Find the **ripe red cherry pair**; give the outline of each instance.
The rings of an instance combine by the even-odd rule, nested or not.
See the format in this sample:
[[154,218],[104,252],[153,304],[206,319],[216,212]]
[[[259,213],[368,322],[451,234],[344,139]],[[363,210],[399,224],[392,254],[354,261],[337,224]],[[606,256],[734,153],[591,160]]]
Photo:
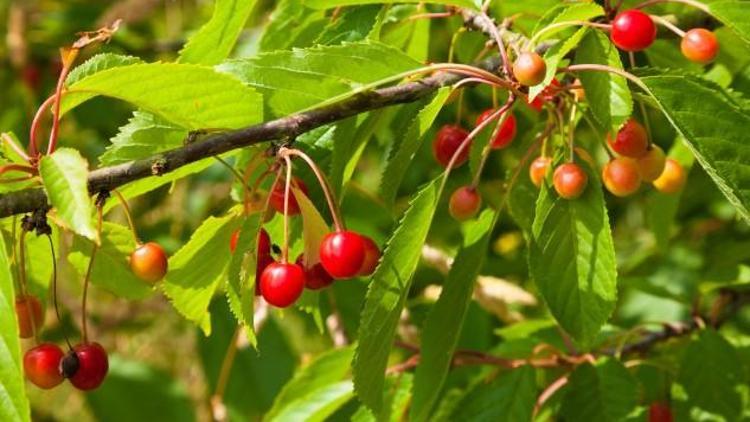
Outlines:
[[[614,44],[620,49],[632,52],[641,51],[652,45],[656,38],[657,32],[656,26],[650,16],[639,10],[627,10],[617,15],[612,23],[611,38]],[[718,53],[719,45],[715,35],[706,29],[696,28],[685,33],[681,41],[681,50],[684,56],[693,62],[705,64],[714,60]]]
[[55,387],[67,378],[75,388],[86,391],[95,389],[101,385],[107,374],[109,366],[107,353],[101,345],[95,342],[77,344],[66,356],[59,346],[49,343],[43,343],[27,351],[24,356],[24,371],[27,378],[35,385],[43,389],[50,389]]
[[[433,143],[433,152],[436,159],[443,167],[447,167],[449,163],[469,134],[468,132],[459,126],[453,125],[444,125],[438,132]],[[511,112],[505,119],[500,127],[491,143],[492,149],[501,149],[507,147],[512,142],[516,135],[517,129],[517,124],[514,116]],[[467,145],[460,153],[456,159],[453,166],[455,168],[464,164],[468,159],[470,151],[470,145]],[[488,109],[479,115],[476,121],[476,125],[479,125],[486,121],[496,110],[492,109]]]
[[329,285],[333,279],[343,279],[370,275],[374,271],[380,256],[380,252],[376,244],[369,238],[350,231],[336,231],[325,236],[320,247],[320,263],[304,268],[304,259],[301,255],[295,263],[273,262],[264,269],[260,278],[260,290],[265,300],[272,305],[278,307],[288,307],[298,299],[306,286],[312,289],[318,289]]

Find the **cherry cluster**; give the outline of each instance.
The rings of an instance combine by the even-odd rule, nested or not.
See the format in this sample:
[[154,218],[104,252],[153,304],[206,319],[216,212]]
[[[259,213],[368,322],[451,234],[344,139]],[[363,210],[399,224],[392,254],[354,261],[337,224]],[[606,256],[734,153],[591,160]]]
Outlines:
[[[278,176],[267,197],[266,214],[269,210],[283,214],[285,221],[285,236],[279,259],[274,258],[271,238],[266,230],[262,228],[258,232],[256,262],[256,295],[262,296],[266,302],[276,307],[283,308],[290,306],[297,301],[305,289],[318,290],[328,287],[336,280],[368,276],[374,272],[380,257],[380,251],[377,245],[371,238],[345,229],[340,219],[328,184],[321,172],[310,158],[301,151],[296,149],[283,148],[278,151],[281,162],[287,166],[287,177],[284,181]],[[301,179],[291,176],[291,163],[290,156],[300,156],[312,168],[326,196],[336,229],[323,237],[319,246],[318,256],[306,257],[304,253],[298,256],[294,263],[288,261],[289,240],[286,233],[287,219],[302,213],[295,194],[308,195],[308,188]],[[230,250],[235,252],[241,232],[239,230],[234,232],[230,240]],[[296,193],[292,193],[290,186],[296,187]],[[279,165],[278,175],[283,174]]]
[[[488,148],[484,153],[508,147],[516,136],[517,124],[511,108],[517,95],[526,96],[528,106],[540,113],[547,107],[551,112],[561,113],[564,108],[556,107],[566,101],[573,103],[585,100],[585,93],[579,79],[562,85],[556,77],[535,99],[528,98],[527,88],[543,83],[547,74],[546,61],[535,51],[519,52],[511,68],[512,83],[504,87],[511,91],[508,103],[500,109],[492,108],[481,113],[475,122],[475,129],[470,132],[458,125],[445,125],[438,131],[432,145],[435,160],[449,170],[463,165],[468,159],[472,141],[477,131],[489,120],[498,120]],[[615,196],[625,197],[636,193],[644,183],[650,183],[660,192],[670,194],[679,193],[686,181],[686,172],[678,161],[667,157],[662,149],[651,141],[647,129],[632,117],[614,134],[606,134],[605,148],[611,159],[601,169],[601,179],[607,190]],[[609,30],[611,39],[615,46],[629,54],[646,49],[655,41],[657,33],[655,20],[665,25],[682,37],[681,50],[685,57],[696,63],[707,64],[716,58],[719,48],[715,35],[706,29],[698,28],[683,32],[661,18],[649,15],[638,9],[632,9],[617,14],[610,24],[591,24]],[[589,177],[584,167],[575,162],[576,158],[585,160],[590,168],[597,168],[590,154],[581,148],[575,147],[570,139],[570,159],[553,167],[553,158],[545,154],[546,150],[529,165],[529,176],[535,186],[540,187],[550,173],[552,185],[559,196],[565,199],[575,199],[581,196],[588,184]],[[472,184],[460,187],[453,192],[449,201],[449,212],[454,219],[461,221],[473,218],[481,207],[482,201],[476,187],[478,180],[477,176]],[[542,136],[551,136],[549,131]],[[558,123],[563,130],[562,121]]]

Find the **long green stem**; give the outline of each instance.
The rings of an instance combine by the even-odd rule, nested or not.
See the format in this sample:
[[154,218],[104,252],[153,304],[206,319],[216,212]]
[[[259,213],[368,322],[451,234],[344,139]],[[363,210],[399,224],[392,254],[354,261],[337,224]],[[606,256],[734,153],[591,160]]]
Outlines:
[[565,21],[552,24],[547,26],[543,28],[535,34],[533,36],[528,42],[529,49],[535,47],[538,40],[543,36],[553,30],[573,26],[585,26],[609,30],[611,29],[611,25],[585,21],[577,20],[571,21]]

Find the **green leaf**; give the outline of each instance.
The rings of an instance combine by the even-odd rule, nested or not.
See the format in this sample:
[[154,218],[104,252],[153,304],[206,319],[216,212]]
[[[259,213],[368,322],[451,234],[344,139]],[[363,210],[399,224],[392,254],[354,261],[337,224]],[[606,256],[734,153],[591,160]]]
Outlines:
[[750,160],[750,150],[747,146],[747,133],[750,128],[750,112],[735,98],[717,86],[697,77],[667,74],[651,76],[644,76],[642,80],[668,119],[686,141],[698,161],[733,206],[744,219],[750,221],[750,213],[747,208],[750,203],[750,169],[747,165]]
[[392,203],[396,196],[400,185],[415,155],[419,149],[423,137],[430,129],[440,111],[453,90],[449,87],[444,87],[437,92],[430,102],[421,109],[396,147],[397,149],[388,161],[383,173],[380,190],[382,198],[387,203]]
[[340,15],[334,20],[329,23],[318,38],[316,44],[332,45],[347,42],[355,42],[365,40],[372,30],[376,27],[378,18],[381,12],[382,6],[376,5],[371,5],[360,7],[344,9]]
[[386,386],[383,393],[384,399],[384,405],[382,410],[376,418],[370,410],[365,406],[360,406],[356,412],[351,416],[351,422],[370,422],[383,421],[398,422],[406,420],[406,412],[410,403],[411,397],[410,393],[413,385],[413,375],[407,372],[386,377]]
[[[133,273],[129,264],[129,258],[136,247],[135,241],[129,228],[118,224],[105,222],[102,228],[101,245],[96,252],[90,279],[92,283],[101,287],[120,297],[131,299],[143,299],[152,293],[152,287],[138,278]],[[93,243],[81,237],[75,237],[67,259],[81,277],[85,276],[89,264]]]
[[0,419],[6,421],[30,421],[29,403],[25,393],[25,389],[18,326],[16,319],[14,285],[11,267],[4,242],[0,242],[0,404]]
[[639,392],[636,380],[620,362],[614,359],[606,358],[599,361],[594,365],[587,363],[578,366],[571,375],[565,390],[560,412],[565,418],[570,420],[611,422],[620,421],[636,407]]
[[297,400],[290,403],[282,409],[276,418],[265,418],[265,420],[280,422],[287,421],[294,421],[303,420],[313,422],[319,422],[324,421],[337,410],[353,397],[353,387],[352,382],[347,380],[325,386],[317,390],[306,396],[306,400]]
[[136,110],[128,123],[120,128],[118,134],[111,139],[111,143],[103,154],[98,158],[103,165],[114,165],[148,157],[157,153],[182,146],[189,132],[187,129],[169,122],[151,113]]
[[[632,114],[633,100],[627,82],[624,77],[607,72],[580,72],[579,77],[586,93],[586,98],[590,105],[591,112],[602,130],[608,132],[615,132]],[[577,50],[575,59],[576,63],[598,64],[605,65],[618,69],[623,68],[618,51],[606,35],[599,31],[589,31],[580,44]]]
[[216,0],[213,14],[211,18],[197,33],[190,37],[180,54],[179,62],[209,65],[217,64],[229,56],[246,22],[256,3],[254,0]]
[[558,197],[553,188],[545,182],[537,202],[529,255],[529,266],[531,275],[554,317],[563,328],[576,339],[586,344],[593,339],[614,309],[617,294],[615,256],[611,232],[599,178],[585,163],[580,163],[589,175],[588,186],[581,197],[572,201]]
[[129,361],[115,355],[110,357],[107,377],[101,387],[85,395],[85,399],[97,420],[105,420],[113,422],[124,422],[138,420],[152,420],[157,419],[163,422],[176,421],[192,421],[196,420],[194,405],[183,383],[179,382],[168,373],[148,366],[140,361]]
[[254,308],[257,260],[258,241],[257,241],[262,222],[259,213],[255,213],[244,218],[240,230],[235,250],[232,254],[227,273],[227,284],[226,291],[231,311],[237,319],[239,324],[244,327],[251,344],[256,348],[257,342],[254,330]]
[[229,129],[242,127],[262,121],[262,97],[251,88],[244,85],[231,76],[217,72],[208,67],[189,64],[163,63],[151,63],[116,67],[101,71],[79,81],[69,87],[62,103],[63,113],[98,95],[116,98],[133,104],[144,110],[151,112],[169,121],[192,130],[204,128]]
[[88,172],[88,163],[76,150],[68,148],[60,148],[51,155],[44,156],[40,162],[39,172],[46,192],[51,205],[55,208],[60,219],[68,228],[81,235],[93,240],[98,240],[97,234],[93,217],[94,213],[94,207],[92,199],[89,195],[87,182]]
[[279,415],[287,413],[289,409],[301,408],[300,404],[312,402],[313,397],[317,396],[319,391],[323,390],[333,385],[338,385],[349,372],[350,366],[354,351],[352,346],[338,349],[334,349],[319,356],[308,365],[297,372],[278,394],[271,409],[265,416],[265,420],[272,420],[279,419]]
[[536,383],[536,370],[530,366],[522,366],[507,372],[499,374],[495,380],[488,384],[479,384],[457,405],[451,420],[491,421],[526,422],[532,421],[532,413],[536,399],[537,392]]
[[169,270],[162,284],[162,288],[171,301],[173,305],[184,317],[200,326],[206,335],[210,334],[210,317],[207,311],[211,300],[218,286],[224,279],[231,255],[229,244],[232,233],[239,227],[242,221],[232,214],[221,217],[209,217],[193,234],[187,243],[169,259]]
[[449,5],[467,8],[477,10],[481,7],[481,2],[478,0],[430,0],[426,1],[412,0],[400,0],[396,1],[392,0],[304,0],[304,5],[311,8],[318,9],[328,9],[343,6],[370,4],[382,4],[405,3],[429,3]]
[[570,26],[562,26],[546,29],[548,26],[564,22],[579,21],[587,21],[596,17],[604,15],[604,11],[601,6],[593,2],[580,2],[563,8],[553,9],[539,21],[539,25],[534,29],[534,35],[543,31],[545,32],[536,40],[542,40],[550,38],[553,35],[571,28]]
[[220,71],[235,75],[247,84],[258,89],[265,97],[269,106],[276,115],[287,115],[332,99],[341,99],[356,92],[355,90],[367,84],[419,67],[420,63],[394,48],[381,43],[369,42],[347,43],[335,46],[319,46],[312,48],[264,53],[252,58],[228,61],[218,67]]
[[718,2],[713,2],[707,5],[711,13],[724,24],[733,30],[741,39],[750,45],[750,15],[748,15],[748,7],[750,6],[747,1],[720,1]]
[[143,63],[141,59],[137,57],[120,55],[109,53],[102,53],[94,56],[72,70],[67,77],[65,83],[66,87],[69,87],[75,83],[83,79],[101,71],[117,67]]
[[448,373],[452,359],[473,294],[475,282],[486,256],[491,234],[500,214],[487,209],[467,229],[463,244],[456,257],[443,287],[440,297],[430,311],[423,326],[421,358],[415,373],[414,392],[410,413],[410,419],[416,421],[428,420],[430,413],[438,398]]
[[303,6],[303,0],[281,0],[272,14],[268,23],[265,27],[258,43],[260,52],[267,52],[279,50],[286,50],[292,47],[299,47],[302,41],[305,45],[317,38],[322,31],[326,28],[330,21],[322,11],[315,11]]
[[353,364],[355,388],[360,400],[377,414],[381,407],[385,372],[396,327],[409,291],[413,275],[419,262],[422,248],[431,224],[439,194],[439,178],[424,187],[414,198],[409,208],[389,241],[380,263],[372,277],[361,316],[359,331],[359,343]]
[[712,329],[707,329],[700,332],[694,340],[690,342],[683,356],[677,381],[683,386],[688,396],[688,403],[701,409],[722,415],[728,420],[738,420],[742,407],[742,399],[738,391],[739,384],[747,384],[747,380],[738,369],[744,367],[736,351],[722,336]]

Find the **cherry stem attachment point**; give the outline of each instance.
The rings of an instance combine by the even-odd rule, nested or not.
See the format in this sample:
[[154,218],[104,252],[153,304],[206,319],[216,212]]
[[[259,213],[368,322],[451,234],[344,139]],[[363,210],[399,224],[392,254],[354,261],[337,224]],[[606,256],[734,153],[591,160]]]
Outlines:
[[279,151],[279,155],[285,158],[285,159],[290,156],[296,156],[302,158],[310,168],[315,175],[323,191],[331,213],[334,225],[335,231],[341,231],[345,230],[345,226],[343,220],[340,215],[340,211],[334,199],[331,186],[330,185],[320,169],[308,155],[297,149],[282,147]]

